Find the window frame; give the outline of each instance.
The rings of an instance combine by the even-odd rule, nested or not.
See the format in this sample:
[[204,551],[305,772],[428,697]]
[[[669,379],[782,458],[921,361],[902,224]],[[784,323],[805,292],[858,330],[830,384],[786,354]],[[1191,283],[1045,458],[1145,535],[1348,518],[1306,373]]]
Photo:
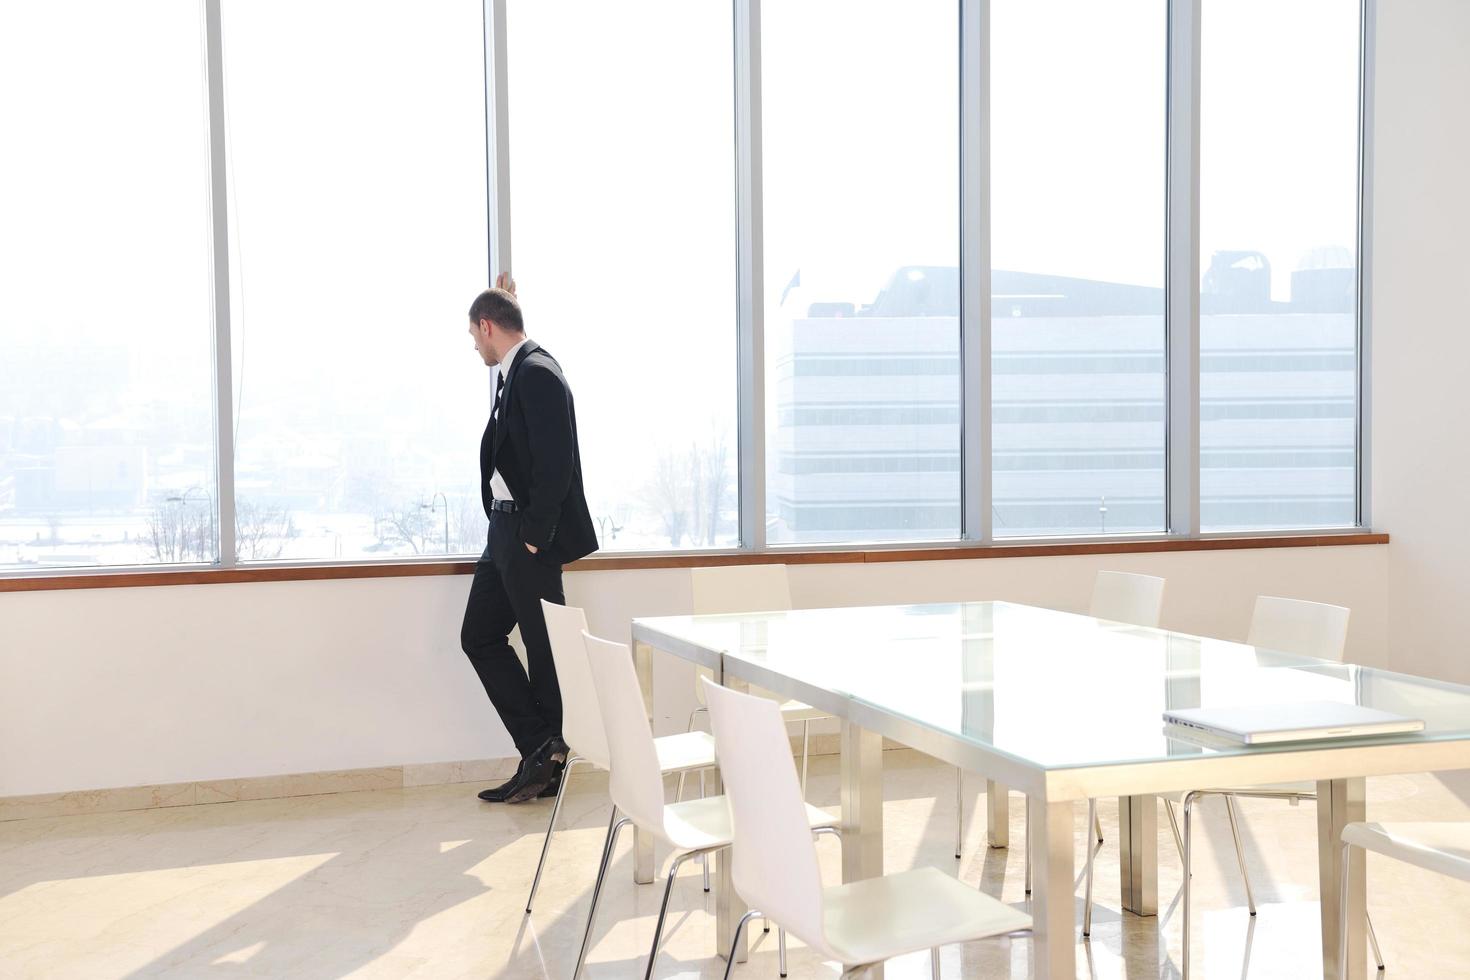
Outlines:
[[[736,323],[739,548],[620,552],[578,563],[577,568],[666,567],[700,562],[829,561],[967,557],[1294,546],[1325,543],[1378,544],[1388,537],[1371,532],[1371,315],[1375,27],[1378,0],[1359,0],[1356,273],[1356,523],[1339,527],[1200,533],[1200,256],[1200,61],[1202,0],[1157,0],[1167,5],[1165,220],[1165,533],[1145,535],[1007,537],[997,544],[992,519],[990,228],[990,0],[954,0],[959,27],[960,377],[960,534],[948,541],[772,545],[766,540],[765,347],[763,252],[761,0],[731,0],[734,65],[736,256],[733,283]],[[349,561],[234,561],[235,495],[226,151],[221,0],[200,0],[204,29],[210,172],[209,216],[213,311],[216,561],[175,565],[0,570],[0,591],[77,587],[201,579],[212,581],[458,573],[469,565],[455,556]],[[512,266],[506,16],[506,0],[483,0],[488,267],[487,281]],[[486,381],[486,411],[493,396],[493,382]]]

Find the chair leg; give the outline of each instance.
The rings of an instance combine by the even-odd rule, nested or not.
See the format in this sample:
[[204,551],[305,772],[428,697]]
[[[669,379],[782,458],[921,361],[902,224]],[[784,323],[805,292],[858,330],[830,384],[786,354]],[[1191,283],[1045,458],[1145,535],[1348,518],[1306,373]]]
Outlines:
[[940,965],[940,952],[938,947],[934,947],[930,949],[931,973],[932,980],[940,980],[941,976]]
[[645,972],[645,980],[651,980],[653,969],[660,947],[662,929],[665,921],[672,891],[678,871],[683,862],[689,857],[690,852],[676,856],[672,861],[667,877],[667,881],[659,913],[656,920],[651,949]]
[[736,958],[742,932],[751,918],[761,914],[755,910],[749,910],[740,919],[735,929],[730,952],[726,964],[724,976],[725,980],[729,980]]
[[577,980],[590,947],[600,896],[617,838],[622,828],[632,821],[628,818],[619,819],[616,806],[612,812],[598,875],[594,888],[588,914],[587,926],[574,969],[572,980]]
[[1382,955],[1370,915],[1365,915],[1367,925],[1367,929],[1371,947],[1373,951],[1378,971],[1385,971],[1386,967]]
[[[1099,848],[1095,847],[1088,841],[1085,881],[1085,894],[1083,924],[1082,933],[1083,937],[1090,937],[1093,907],[1093,890],[1095,857]],[[1089,799],[1089,826],[1093,826],[1097,818],[1097,803],[1095,799]]]
[[1101,845],[1105,842],[1100,822],[1100,816],[1096,813],[1095,801],[1091,801],[1094,805],[1094,811],[1092,824],[1096,838],[1097,844]]
[[[1349,887],[1349,873],[1352,845],[1344,843],[1342,850],[1342,876],[1340,885],[1339,926],[1340,943],[1338,956],[1340,980],[1347,980],[1347,911]],[[1378,972],[1386,969],[1373,925],[1370,916],[1366,916],[1368,937],[1373,951]]]
[[708,710],[706,706],[699,706],[692,711],[689,717],[688,724],[686,728],[686,733],[694,730],[695,717],[701,713],[707,713]]
[[1245,886],[1250,916],[1255,916],[1257,912],[1253,897],[1253,893],[1244,856],[1241,838],[1239,832],[1234,796],[1227,793],[1225,797],[1227,811],[1238,862]]
[[1163,800],[1164,805],[1181,862],[1184,858],[1184,845],[1173,801]]
[[1338,929],[1339,933],[1338,972],[1339,980],[1347,980],[1348,939],[1347,930],[1349,883],[1352,844],[1343,843],[1341,854],[1341,873],[1339,885],[1339,916]]
[[962,850],[964,826],[963,770],[955,768],[956,814],[955,858],[959,860],[962,856]]
[[687,774],[687,770],[679,772],[677,780],[674,802],[678,802],[682,800],[685,784]]
[[778,966],[779,976],[783,978],[788,976],[786,948],[786,932],[784,928],[778,928]]
[[1182,961],[1181,970],[1182,980],[1189,980],[1190,972],[1190,940],[1191,936],[1190,923],[1191,914],[1192,846],[1192,825],[1194,804],[1197,798],[1196,794],[1192,793],[1185,796],[1183,807],[1183,855],[1182,946]]
[[1027,818],[1024,834],[1025,862],[1025,878],[1024,889],[1027,896],[1032,895],[1032,851],[1030,846],[1029,831],[1029,817]]
[[1026,863],[1026,895],[1030,895],[1030,836],[1026,837],[1026,849],[1025,853]]
[[801,793],[804,801],[807,795],[809,752],[809,736],[810,720],[802,722],[803,736],[801,782]]
[[530,914],[535,895],[538,889],[552,838],[572,767],[583,760],[575,756],[570,756],[564,766],[561,780],[550,817],[540,857],[526,905],[526,914]]

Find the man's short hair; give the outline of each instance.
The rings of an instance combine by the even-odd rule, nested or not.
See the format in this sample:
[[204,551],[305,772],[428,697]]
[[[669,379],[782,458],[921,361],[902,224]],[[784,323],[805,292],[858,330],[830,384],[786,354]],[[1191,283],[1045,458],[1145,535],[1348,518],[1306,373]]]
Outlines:
[[521,309],[517,300],[513,293],[501,288],[490,288],[479,294],[470,307],[469,316],[471,322],[477,324],[482,319],[490,320],[503,329],[515,333],[525,333]]

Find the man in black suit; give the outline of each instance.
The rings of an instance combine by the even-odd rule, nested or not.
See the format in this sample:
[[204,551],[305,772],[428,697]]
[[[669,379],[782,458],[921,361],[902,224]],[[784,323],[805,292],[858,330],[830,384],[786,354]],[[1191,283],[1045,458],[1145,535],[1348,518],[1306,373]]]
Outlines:
[[[480,792],[482,801],[515,803],[555,794],[568,749],[561,737],[562,708],[559,688],[540,600],[563,604],[562,565],[595,551],[598,545],[583,491],[572,394],[557,361],[526,334],[512,279],[502,272],[495,288],[480,293],[469,310],[469,332],[485,365],[498,367],[494,406],[480,446],[480,490],[489,525],[487,545],[476,566],[461,631],[461,644],[522,758],[515,776],[507,783]],[[507,639],[518,624],[528,657],[525,669]]]

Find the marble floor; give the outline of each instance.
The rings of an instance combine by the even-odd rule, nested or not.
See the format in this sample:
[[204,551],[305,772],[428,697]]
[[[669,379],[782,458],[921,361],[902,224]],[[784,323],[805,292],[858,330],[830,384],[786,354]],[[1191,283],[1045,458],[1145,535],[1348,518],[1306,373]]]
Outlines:
[[[261,977],[568,978],[575,959],[608,814],[604,776],[578,775],[564,805],[567,829],[558,836],[534,916],[522,912],[551,801],[512,807],[480,804],[471,785],[447,785],[0,823],[0,978]],[[1260,912],[1248,917],[1222,804],[1206,803],[1199,836],[1194,977],[1318,977],[1314,810],[1267,801],[1244,801],[1246,845]],[[1014,849],[984,848],[983,804],[973,809],[963,861],[953,859],[953,771],[914,752],[885,752],[885,862],[890,871],[928,863],[1011,903],[1024,902],[1020,797],[1012,803]],[[1370,856],[1370,906],[1393,978],[1470,978],[1470,886]],[[1160,917],[1119,914],[1115,807],[1102,806],[1106,844],[1100,856],[1094,936],[1078,950],[1079,976],[1111,978],[1171,977],[1179,975],[1179,862],[1164,819],[1160,822]],[[627,843],[617,854],[586,975],[593,978],[641,976],[661,889],[633,884]],[[704,894],[693,862],[677,885],[656,977],[720,977],[724,963],[713,958],[713,896]],[[1470,779],[1417,776],[1369,780],[1369,814],[1376,819],[1470,819]],[[1028,943],[978,943],[943,949],[944,977],[1025,977]],[[757,933],[750,960],[733,971],[736,978],[777,977],[775,935]],[[836,759],[815,759],[810,792],[813,802],[837,811]],[[792,977],[834,977],[840,971],[792,940]],[[887,977],[929,977],[927,953],[889,962]],[[838,843],[825,837],[817,845],[828,881],[838,880]],[[1081,863],[1083,809],[1078,807],[1078,868]]]

